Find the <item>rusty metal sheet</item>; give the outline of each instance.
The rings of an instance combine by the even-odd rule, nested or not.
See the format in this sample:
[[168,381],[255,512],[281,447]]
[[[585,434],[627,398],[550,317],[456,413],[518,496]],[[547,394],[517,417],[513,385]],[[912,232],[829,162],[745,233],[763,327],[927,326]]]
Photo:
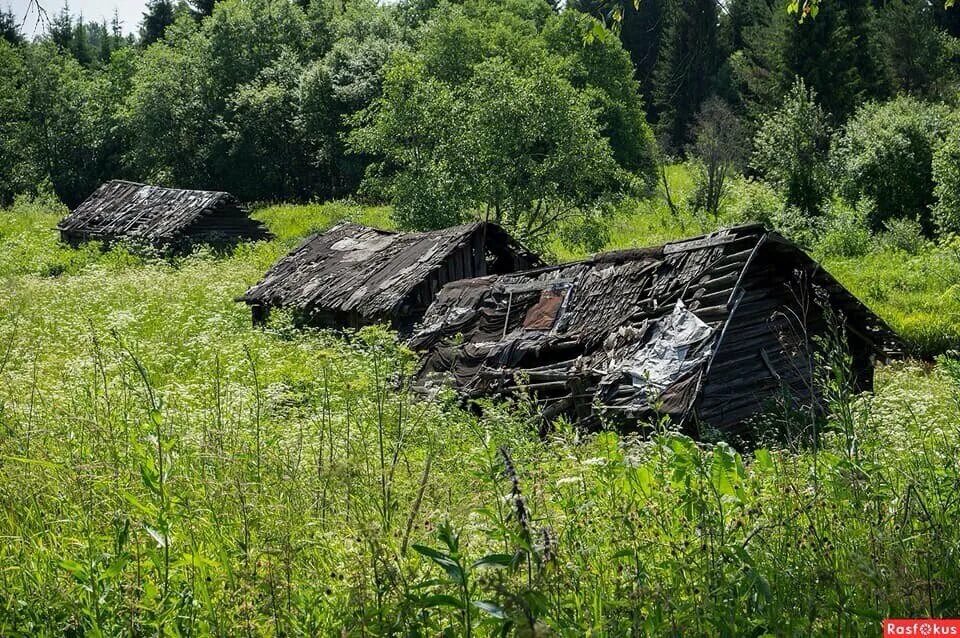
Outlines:
[[542,291],[538,302],[527,310],[522,324],[524,329],[531,330],[547,331],[552,329],[556,321],[567,294],[567,289],[558,289],[553,288]]

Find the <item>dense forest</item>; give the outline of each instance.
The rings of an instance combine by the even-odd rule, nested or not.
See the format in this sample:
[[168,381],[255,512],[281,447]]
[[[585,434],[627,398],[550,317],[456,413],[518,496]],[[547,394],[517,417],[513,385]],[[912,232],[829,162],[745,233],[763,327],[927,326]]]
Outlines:
[[[40,34],[27,38],[20,17],[0,10],[0,432],[0,637],[385,636],[671,636],[879,636],[885,618],[956,618],[960,613],[960,11],[935,0],[775,0],[399,0],[195,0],[149,0],[141,24],[94,23],[45,1]],[[340,330],[306,328],[280,307],[260,326],[238,298],[308,237],[348,221],[380,229],[430,229],[477,218],[498,221],[553,265],[603,251],[621,251],[537,274],[631,258],[659,281],[667,249],[643,249],[761,221],[806,250],[753,278],[833,277],[900,337],[887,363],[852,354],[857,323],[808,332],[807,298],[792,288],[733,297],[760,244],[694,273],[721,292],[676,278],[687,297],[635,301],[640,313],[591,347],[626,339],[653,341],[649,319],[691,300],[701,315],[734,309],[758,321],[723,366],[734,381],[717,402],[756,398],[758,368],[772,392],[739,433],[674,421],[654,393],[649,417],[585,424],[573,413],[556,416],[517,373],[517,391],[467,400],[444,386],[414,389],[420,357],[386,325]],[[134,242],[61,242],[57,223],[104,181],[117,178],[183,188],[228,190],[271,235],[234,246],[191,245],[184,253],[152,250]],[[515,296],[541,291],[507,286],[489,314],[505,359],[515,356],[507,319],[528,328]],[[789,323],[782,357],[748,340]],[[779,373],[787,363],[804,373],[801,400]],[[581,285],[585,297],[631,301],[597,285]],[[660,362],[683,360],[690,344],[669,343]],[[610,306],[598,300],[589,319],[606,325]],[[867,366],[874,375],[869,389],[854,382]],[[597,277],[625,281],[604,265]],[[454,333],[450,343],[477,344]]]
[[922,0],[857,0],[824,4],[803,20],[768,0],[648,0],[611,11],[609,5],[577,2],[566,8],[540,0],[442,2],[415,0],[383,5],[366,0],[263,0],[187,4],[150,0],[137,37],[122,35],[120,24],[91,23],[72,16],[67,5],[48,19],[44,35],[26,42],[12,13],[4,13],[0,62],[0,202],[10,203],[16,194],[51,189],[66,205],[75,205],[107,178],[126,178],[182,187],[227,190],[248,201],[323,200],[348,196],[393,204],[398,223],[414,228],[435,228],[478,214],[503,222],[531,241],[572,217],[582,229],[625,196],[647,194],[661,181],[664,162],[683,158],[696,164],[699,186],[690,205],[717,216],[734,173],[759,178],[775,192],[755,214],[800,236],[838,200],[879,230],[889,218],[913,220],[930,234],[958,230],[960,129],[951,125],[960,71],[960,11]]

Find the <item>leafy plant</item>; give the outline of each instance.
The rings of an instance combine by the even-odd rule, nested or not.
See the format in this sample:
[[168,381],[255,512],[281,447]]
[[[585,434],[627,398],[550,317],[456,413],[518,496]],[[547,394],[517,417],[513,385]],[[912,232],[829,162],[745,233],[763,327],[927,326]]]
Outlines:
[[766,180],[783,194],[787,204],[812,215],[819,213],[823,202],[830,193],[832,182],[827,165],[831,131],[826,114],[818,104],[815,91],[807,88],[802,79],[798,78],[784,99],[782,104],[765,118],[753,141],[754,150],[751,165]]
[[908,218],[890,219],[885,222],[885,231],[881,236],[881,240],[886,247],[892,250],[902,251],[912,255],[918,255],[927,244],[921,224],[916,220]]
[[932,176],[935,184],[934,193],[936,200],[932,213],[938,232],[942,234],[960,232],[960,129],[955,124],[950,129],[944,142],[938,147],[933,156],[932,165]]
[[873,237],[870,232],[867,220],[868,215],[873,205],[870,201],[860,201],[856,207],[850,206],[841,200],[836,199],[830,203],[829,208],[824,217],[822,229],[817,244],[819,251],[825,255],[837,257],[858,257],[866,254],[873,246]]
[[934,199],[932,169],[933,152],[946,135],[949,125],[947,109],[943,105],[923,103],[913,98],[901,96],[887,103],[872,103],[864,106],[848,121],[838,139],[832,154],[833,169],[839,177],[839,190],[851,203],[867,197],[877,204],[869,219],[873,231],[881,230],[885,221],[892,218],[918,218],[928,234],[934,229],[928,210]]
[[462,634],[471,637],[473,625],[472,614],[474,609],[481,611],[495,621],[504,621],[507,617],[503,609],[495,603],[489,601],[472,599],[477,589],[471,577],[479,570],[490,568],[509,568],[513,563],[514,557],[506,554],[490,554],[466,565],[460,550],[460,535],[446,521],[437,528],[437,539],[444,544],[444,551],[415,543],[413,549],[433,562],[443,570],[449,583],[455,586],[455,594],[433,594],[421,597],[416,601],[421,607],[430,608],[451,607],[459,610],[462,614]]

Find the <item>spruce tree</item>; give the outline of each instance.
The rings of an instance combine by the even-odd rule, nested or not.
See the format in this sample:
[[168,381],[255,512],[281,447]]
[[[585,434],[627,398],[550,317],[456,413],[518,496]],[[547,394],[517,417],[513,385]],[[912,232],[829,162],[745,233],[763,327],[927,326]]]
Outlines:
[[888,0],[878,11],[878,21],[883,62],[890,82],[895,90],[930,97],[948,97],[950,89],[956,78],[955,62],[950,57],[956,46],[951,37],[938,26],[934,6],[925,0]]
[[67,2],[65,1],[63,6],[59,12],[50,20],[48,27],[48,34],[52,42],[57,46],[60,51],[65,52],[70,51],[74,34],[73,19]]
[[875,12],[869,0],[848,0],[844,2],[822,2],[816,17],[801,22],[775,4],[762,24],[741,30],[744,48],[731,57],[735,75],[740,86],[742,98],[754,120],[761,119],[762,114],[777,107],[798,77],[819,96],[820,105],[833,116],[835,122],[843,122],[864,100],[884,98],[891,91],[883,67],[883,57]]
[[654,95],[659,117],[657,128],[661,140],[670,150],[679,151],[689,140],[690,128],[702,104],[714,92],[716,75],[721,63],[721,57],[718,42],[718,5],[716,0],[676,0],[668,17],[668,28],[654,77]]
[[73,27],[73,34],[70,42],[69,51],[81,65],[88,66],[92,63],[94,56],[90,44],[88,34],[88,27],[84,22],[82,13],[77,20]]
[[0,39],[5,40],[10,43],[15,45],[22,44],[24,40],[18,21],[12,11],[8,9],[0,9]]
[[201,18],[212,15],[213,10],[217,0],[190,0],[194,15],[198,18]]
[[141,24],[140,33],[141,44],[146,46],[161,39],[167,27],[175,21],[175,7],[172,0],[148,0]]
[[654,102],[654,73],[659,60],[665,31],[665,19],[668,12],[670,0],[642,0],[636,8],[632,2],[628,2],[624,11],[620,34],[621,42],[630,55],[649,118],[655,117]]

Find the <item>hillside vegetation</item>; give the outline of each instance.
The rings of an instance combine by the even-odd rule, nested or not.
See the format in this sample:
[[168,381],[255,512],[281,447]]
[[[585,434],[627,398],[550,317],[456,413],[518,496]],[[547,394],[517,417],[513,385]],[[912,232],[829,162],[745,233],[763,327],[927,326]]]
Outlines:
[[[220,256],[204,252],[168,262],[117,249],[70,251],[55,242],[56,209],[23,201],[0,216],[0,252],[5,285],[0,293],[0,632],[4,636],[104,635],[492,635],[512,626],[521,635],[875,635],[879,617],[946,615],[958,605],[960,570],[956,553],[960,438],[960,367],[946,358],[936,365],[900,364],[880,369],[876,394],[854,397],[829,384],[833,413],[817,446],[799,444],[811,424],[788,414],[771,414],[759,425],[778,434],[770,446],[744,456],[725,444],[698,445],[661,422],[650,440],[608,431],[582,433],[562,423],[541,440],[536,419],[524,405],[487,405],[481,418],[459,408],[450,396],[427,401],[407,393],[403,380],[414,359],[387,332],[373,327],[348,338],[327,332],[295,332],[280,318],[268,330],[254,330],[237,296],[302,235],[344,217],[381,224],[389,211],[342,204],[267,207],[256,212],[279,237]],[[941,260],[941,249],[927,247],[909,260],[884,249],[837,270],[846,281],[895,291],[904,288],[934,317],[956,283],[922,282],[914,264]],[[655,202],[645,201],[610,231],[616,246],[660,241],[666,238]],[[890,295],[888,319],[906,328]]]

